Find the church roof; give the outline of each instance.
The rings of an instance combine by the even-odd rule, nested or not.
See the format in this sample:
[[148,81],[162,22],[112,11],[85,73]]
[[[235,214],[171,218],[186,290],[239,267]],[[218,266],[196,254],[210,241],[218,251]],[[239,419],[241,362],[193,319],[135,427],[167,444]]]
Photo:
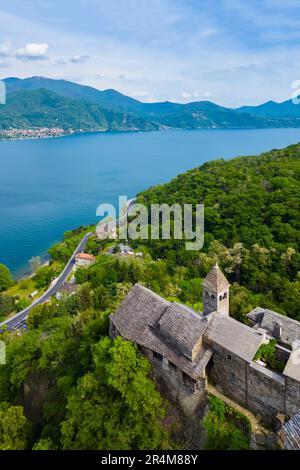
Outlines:
[[293,379],[299,382],[300,382],[300,350],[299,348],[295,348],[292,352],[287,363],[285,368],[282,374]]
[[111,316],[113,322],[122,335],[128,339],[136,341],[137,339],[141,337],[147,327],[150,326],[154,327],[156,323],[170,304],[170,303],[155,293],[141,285],[136,284],[129,292],[120,306],[116,313]]
[[211,289],[215,291],[223,290],[227,289],[230,285],[230,284],[225,276],[219,267],[216,263],[211,270],[207,275],[205,278],[203,283]]
[[264,340],[264,336],[255,330],[224,314],[214,314],[214,317],[210,323],[206,332],[206,336],[209,342],[215,343],[244,360],[250,363],[253,359],[258,349]]
[[262,328],[266,330],[273,337],[274,323],[277,322],[281,324],[282,328],[282,334],[280,340],[283,343],[291,347],[295,341],[300,340],[300,322],[271,310],[257,307],[247,315],[249,319],[258,324]]
[[202,335],[208,324],[207,319],[199,313],[181,304],[169,302],[143,286],[136,284],[130,291],[115,314],[110,317],[116,328],[123,337],[162,355],[193,378],[197,379],[207,364],[212,354],[212,350],[201,343]]
[[300,450],[300,413],[298,413],[290,420],[285,424],[279,433],[279,435],[283,443],[285,448],[288,450]]
[[182,353],[192,360],[194,349],[202,338],[202,336],[206,329],[208,324],[207,319],[199,313],[183,305],[176,303],[171,303],[163,314],[158,323],[158,327],[161,334],[180,349]]

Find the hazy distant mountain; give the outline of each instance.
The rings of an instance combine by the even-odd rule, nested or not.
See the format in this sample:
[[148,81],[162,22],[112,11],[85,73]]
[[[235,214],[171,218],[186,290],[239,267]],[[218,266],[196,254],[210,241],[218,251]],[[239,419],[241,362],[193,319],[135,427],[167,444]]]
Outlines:
[[[4,108],[0,106],[0,127],[20,125],[37,126],[41,123],[46,127],[58,123],[63,127],[81,128],[85,130],[101,129],[114,130],[128,130],[132,129],[147,130],[157,129],[164,127],[189,129],[206,128],[257,128],[280,127],[300,127],[300,106],[295,106],[290,100],[283,103],[268,102],[260,106],[246,106],[235,110],[223,107],[208,101],[191,102],[187,104],[173,103],[168,101],[156,103],[144,103],[127,96],[113,89],[101,91],[88,86],[84,86],[64,80],[57,80],[41,77],[34,77],[26,79],[10,78],[5,79],[8,95],[8,105]],[[46,89],[49,93],[45,94]]]
[[235,110],[239,112],[244,112],[265,117],[286,118],[300,118],[300,104],[298,105],[294,104],[292,100],[289,100],[281,103],[273,102],[275,101],[270,101],[258,106],[244,106]]
[[81,85],[65,80],[57,80],[41,77],[32,77],[24,79],[14,78],[10,78],[4,79],[7,88],[7,92],[11,93],[19,91],[23,91],[34,90],[43,88],[54,92],[67,98],[76,99],[81,99],[108,106],[128,108],[136,109],[136,106],[139,106],[140,102],[124,95],[114,90],[109,90],[101,91],[91,87]]
[[[239,113],[232,110],[220,107],[211,103],[210,106],[203,106],[202,103],[197,103],[193,104],[190,104],[179,110],[170,114],[160,116],[159,122],[165,126],[185,128],[195,129],[200,127],[203,128],[256,128],[279,127],[297,127],[297,121],[292,122],[292,120],[284,121],[272,118],[266,118],[259,116],[255,116],[248,113]],[[300,128],[300,119],[298,124]]]
[[71,129],[78,131],[95,131],[100,130],[104,131],[151,130],[157,130],[159,126],[141,117],[127,113],[127,112],[104,107],[92,102],[67,98],[59,95],[49,90],[41,89],[21,91],[8,94],[7,104],[0,106],[0,129],[8,129],[12,128],[21,129],[44,127],[52,128],[59,127],[66,130]]

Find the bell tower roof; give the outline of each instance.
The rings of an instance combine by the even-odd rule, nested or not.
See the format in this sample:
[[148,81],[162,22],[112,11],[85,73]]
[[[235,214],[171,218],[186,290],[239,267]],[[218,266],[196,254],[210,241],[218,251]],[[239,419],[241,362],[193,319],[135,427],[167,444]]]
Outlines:
[[203,284],[216,292],[217,292],[228,289],[230,285],[230,284],[225,276],[219,267],[217,263],[216,263],[212,268],[205,278]]

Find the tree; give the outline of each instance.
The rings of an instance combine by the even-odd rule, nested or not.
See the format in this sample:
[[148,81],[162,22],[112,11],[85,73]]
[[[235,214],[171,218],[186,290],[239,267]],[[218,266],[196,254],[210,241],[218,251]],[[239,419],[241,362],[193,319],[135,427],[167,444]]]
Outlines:
[[[206,449],[211,450],[242,450],[249,449],[251,430],[251,426],[249,421],[245,416],[229,407],[222,401],[215,397],[210,397],[209,400],[210,406],[209,411],[203,422],[204,427],[207,433]],[[235,423],[240,420],[240,428]]]
[[32,450],[33,450],[42,451],[40,450],[46,451],[53,450],[57,450],[57,447],[50,438],[45,438],[47,439],[42,439],[40,440],[34,445]]
[[0,292],[7,290],[10,287],[14,284],[14,281],[11,274],[9,270],[5,265],[0,263]]
[[5,295],[1,294],[3,295],[0,295],[0,317],[3,316],[5,316],[9,314],[14,311],[15,307],[15,301],[14,297],[9,296]]
[[113,341],[106,337],[99,341],[94,348],[94,371],[86,374],[80,379],[68,398],[66,419],[62,424],[62,445],[64,449],[86,449],[90,450],[107,449],[113,450],[146,449],[165,449],[171,446],[168,435],[161,425],[161,420],[164,414],[164,408],[162,400],[153,383],[148,377],[150,366],[149,362],[139,354],[134,345],[119,338]]
[[16,304],[16,308],[17,312],[19,312],[21,311],[30,305],[30,303],[31,303],[29,299],[23,298],[19,300]]
[[0,450],[24,450],[26,447],[27,440],[29,428],[29,424],[24,416],[23,407],[19,406],[11,406],[5,410],[0,412]]
[[111,300],[108,291],[106,287],[102,285],[100,285],[94,292],[94,298],[95,308],[100,309],[104,309],[108,308],[111,303]]

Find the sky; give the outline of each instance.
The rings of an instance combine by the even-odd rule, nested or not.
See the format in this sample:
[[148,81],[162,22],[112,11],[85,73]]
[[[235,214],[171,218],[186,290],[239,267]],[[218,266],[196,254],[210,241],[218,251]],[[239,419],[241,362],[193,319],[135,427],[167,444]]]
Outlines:
[[292,83],[300,79],[300,0],[294,0],[8,0],[0,0],[0,77],[16,76],[23,78],[31,76],[46,76],[52,78],[62,78],[101,89],[112,88],[142,101],[148,102],[169,100],[184,103],[192,101],[209,100],[228,107],[258,104],[269,100],[282,101],[290,98],[293,92]]

